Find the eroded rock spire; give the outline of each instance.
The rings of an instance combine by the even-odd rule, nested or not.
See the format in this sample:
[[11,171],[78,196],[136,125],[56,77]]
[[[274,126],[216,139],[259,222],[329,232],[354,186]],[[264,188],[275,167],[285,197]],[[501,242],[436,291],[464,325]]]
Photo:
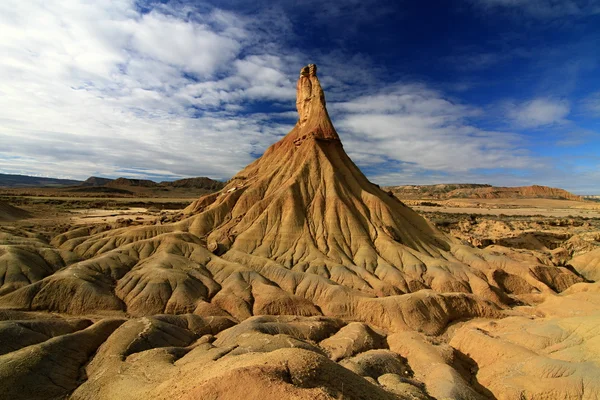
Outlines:
[[299,78],[297,84],[297,97],[296,104],[299,115],[299,120],[296,127],[295,143],[297,144],[310,137],[320,140],[335,140],[340,141],[339,137],[332,124],[327,111],[324,93],[316,74],[318,67],[314,64],[309,64],[301,69]]

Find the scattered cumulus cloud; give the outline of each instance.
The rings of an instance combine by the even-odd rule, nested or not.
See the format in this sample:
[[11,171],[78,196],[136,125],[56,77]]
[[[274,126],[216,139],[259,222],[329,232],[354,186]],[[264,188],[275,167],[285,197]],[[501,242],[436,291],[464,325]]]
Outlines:
[[564,123],[566,122],[566,118],[570,112],[570,106],[568,102],[563,100],[557,100],[546,98],[538,98],[522,103],[513,103],[507,104],[507,116],[518,126],[525,128],[535,128]]
[[284,61],[275,56],[260,53],[243,57],[240,53],[255,41],[246,29],[244,21],[231,14],[216,10],[188,19],[179,18],[180,10],[161,9],[142,14],[136,11],[134,2],[122,0],[110,2],[29,2],[7,1],[0,4],[0,50],[3,56],[0,62],[0,134],[3,145],[0,151],[4,171],[80,177],[93,174],[115,176],[125,167],[160,171],[166,176],[208,175],[225,179],[252,160],[252,153],[262,150],[285,132],[285,127],[272,123],[265,115],[237,113],[258,100],[294,102],[293,81],[277,69]]
[[498,168],[522,168],[536,163],[526,151],[522,150],[524,138],[517,134],[509,132],[490,131],[478,128],[470,121],[483,113],[480,109],[447,99],[442,93],[421,84],[398,84],[381,93],[359,97],[349,102],[333,104],[336,127],[343,133],[347,134],[346,147],[353,158],[361,165],[367,167],[380,163],[382,158],[386,162],[393,161],[405,170],[438,171],[462,173],[475,169]]
[[[292,21],[286,17],[290,4],[284,2],[256,15],[230,12],[203,4],[192,7],[173,2],[149,5],[142,12],[135,0],[115,0],[110,2],[11,0],[0,2],[0,150],[0,171],[83,179],[91,175],[167,179],[204,175],[219,179],[228,179],[288,132],[295,122],[295,83],[299,69],[305,62],[317,62],[333,120],[351,157],[374,181],[384,184],[452,182],[461,181],[492,182],[497,179],[516,184],[527,184],[529,178],[508,173],[516,169],[543,170],[548,164],[528,150],[527,138],[517,128],[534,128],[564,124],[570,112],[569,102],[540,97],[524,103],[507,103],[505,113],[513,123],[507,131],[495,130],[481,123],[486,116],[482,108],[455,99],[431,85],[410,81],[390,82],[381,78],[386,72],[367,56],[338,49],[328,52],[315,51],[310,56],[288,44],[296,39]],[[326,6],[327,18],[344,20],[371,3],[352,0],[347,7],[337,3]],[[504,61],[492,53],[473,57],[474,70]],[[594,94],[584,103],[590,111],[600,111]],[[495,170],[493,177],[480,171]]]

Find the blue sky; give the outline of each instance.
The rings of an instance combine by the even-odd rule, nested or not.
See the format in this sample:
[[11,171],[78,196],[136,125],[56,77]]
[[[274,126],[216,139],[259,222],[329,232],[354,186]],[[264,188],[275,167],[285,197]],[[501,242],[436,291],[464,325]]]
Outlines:
[[295,122],[295,83],[301,66],[316,62],[332,119],[349,154],[373,182],[385,185],[473,182],[508,186],[538,184],[560,187],[582,194],[600,194],[600,0],[551,0],[357,1],[133,1],[24,1],[8,0],[0,3],[0,152],[0,172],[84,179],[92,175],[112,177],[125,176],[161,180],[200,175],[226,180],[288,132]]

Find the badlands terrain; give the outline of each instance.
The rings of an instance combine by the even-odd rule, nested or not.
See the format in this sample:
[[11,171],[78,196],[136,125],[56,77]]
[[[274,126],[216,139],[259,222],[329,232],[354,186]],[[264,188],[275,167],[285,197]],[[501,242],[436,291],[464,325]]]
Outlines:
[[493,190],[487,187],[446,188],[431,196],[429,190],[382,188],[368,181],[344,151],[342,141],[329,118],[314,64],[302,69],[297,86],[298,121],[292,131],[223,186],[208,187],[191,202],[183,188],[172,197],[149,198],[145,188],[130,195],[109,190],[124,190],[123,183],[95,182],[97,198],[83,192],[3,191],[0,206],[0,398],[17,399],[592,399],[600,398],[600,263],[600,204],[547,188]]
[[383,188],[391,191],[397,196],[404,199],[408,199],[412,198],[423,199],[429,198],[434,199],[458,199],[462,198],[481,199],[508,199],[529,198],[552,199],[582,201],[582,197],[568,192],[562,189],[548,187],[537,185],[518,187],[497,187],[485,184],[438,184],[436,185],[414,185],[394,186]]

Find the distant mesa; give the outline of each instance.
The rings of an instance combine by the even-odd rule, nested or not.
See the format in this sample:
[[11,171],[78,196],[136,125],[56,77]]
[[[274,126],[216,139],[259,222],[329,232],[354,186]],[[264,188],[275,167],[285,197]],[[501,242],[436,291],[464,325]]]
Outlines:
[[[128,178],[122,177],[115,179],[93,176],[83,181],[22,175],[0,174],[0,187],[7,188],[64,188],[73,187],[68,191],[75,192],[84,192],[124,194],[134,194],[130,189],[140,188],[155,189],[165,188],[200,189],[211,191],[221,190],[227,183],[204,177],[185,178],[173,181],[167,181],[157,182],[150,180]],[[599,201],[600,195],[579,196],[562,189],[537,185],[517,187],[497,187],[487,184],[480,184],[460,183],[454,184],[415,185],[387,186],[383,190],[390,191],[402,199],[414,199],[418,198],[445,199],[468,198],[476,199],[513,198],[538,198],[571,200],[575,201],[592,200]],[[306,79],[299,80],[299,87],[303,94],[297,104],[299,114],[303,115],[299,124],[303,133],[295,135],[293,142],[298,146],[310,136],[323,140],[330,140],[339,141],[339,137],[330,122],[326,122],[313,127],[304,125],[310,124],[306,116],[312,112],[311,99],[318,99],[317,105],[314,112],[326,114],[325,103],[322,91],[317,88],[313,94],[310,80],[311,70],[307,67],[302,76]],[[238,175],[234,179],[241,179]]]
[[225,185],[225,183],[218,181],[205,177],[198,177],[194,178],[188,178],[172,181],[164,181],[160,183],[160,186],[164,186],[176,188],[193,188],[197,189],[218,190],[222,189]]
[[173,181],[163,181],[159,183],[150,180],[136,179],[121,177],[116,179],[112,179],[100,177],[90,177],[81,184],[82,187],[103,187],[121,189],[129,187],[138,188],[182,188],[195,189],[220,190],[225,184],[222,182],[205,177],[186,178]]
[[219,190],[224,187],[225,183],[205,177],[198,177],[186,178],[173,181],[167,181],[157,182],[150,180],[121,177],[116,179],[102,177],[92,176],[83,181],[22,175],[0,174],[0,187],[7,188],[57,188],[57,189],[70,187],[89,188],[103,187],[114,188],[132,187],[143,188],[180,188],[214,190]]
[[87,179],[82,183],[81,182],[81,186],[91,187],[104,186],[114,180],[112,179],[92,176]]
[[113,187],[131,186],[132,187],[142,187],[151,188],[159,186],[159,184],[155,182],[150,180],[138,179],[132,179],[128,178],[120,177],[109,182],[105,184],[106,186]]
[[459,198],[480,199],[523,198],[536,198],[583,201],[583,197],[571,193],[562,189],[538,185],[515,187],[498,187],[487,184],[436,184],[434,185],[414,185],[392,186],[385,187],[385,189],[390,191],[400,198],[409,199],[421,198],[444,199],[455,199]]

